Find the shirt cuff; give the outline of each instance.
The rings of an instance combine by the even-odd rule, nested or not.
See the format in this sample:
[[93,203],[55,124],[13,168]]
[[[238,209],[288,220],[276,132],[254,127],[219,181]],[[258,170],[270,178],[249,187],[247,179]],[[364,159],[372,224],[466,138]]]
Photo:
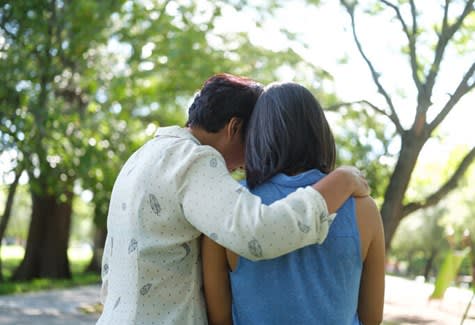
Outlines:
[[317,242],[322,243],[327,236],[328,229],[337,215],[336,213],[329,214],[328,208],[325,200],[321,193],[316,190],[311,186],[308,186],[302,189],[298,190],[302,192],[308,197],[306,199],[310,200],[317,203],[316,210],[319,214],[319,218],[315,220],[317,224],[317,229],[321,228],[321,236]]

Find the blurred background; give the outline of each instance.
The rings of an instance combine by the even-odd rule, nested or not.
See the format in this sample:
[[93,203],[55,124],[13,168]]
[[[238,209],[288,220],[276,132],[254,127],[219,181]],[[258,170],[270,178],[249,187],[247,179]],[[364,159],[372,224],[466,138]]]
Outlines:
[[106,233],[106,219],[110,194],[117,173],[129,155],[152,136],[158,127],[173,124],[183,125],[189,103],[206,78],[215,73],[226,72],[250,77],[264,84],[274,81],[296,81],[310,88],[325,109],[337,141],[338,163],[355,165],[365,171],[383,218],[386,239],[388,275],[434,284],[433,298],[441,298],[449,285],[471,289],[474,269],[475,209],[475,131],[475,9],[473,0],[418,1],[282,0],[194,0],[113,0],[17,0],[0,2],[0,292],[6,294],[94,283],[100,281],[100,261]]

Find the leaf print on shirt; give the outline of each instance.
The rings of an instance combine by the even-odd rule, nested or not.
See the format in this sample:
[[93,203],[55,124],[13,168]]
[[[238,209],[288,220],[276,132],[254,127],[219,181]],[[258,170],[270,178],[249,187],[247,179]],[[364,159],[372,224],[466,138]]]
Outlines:
[[153,284],[149,283],[145,285],[140,289],[140,294],[142,295],[146,295],[149,291],[152,286],[152,285]]
[[150,194],[149,196],[149,200],[152,211],[158,216],[161,210],[160,204],[159,204],[158,200],[154,194]]
[[118,298],[115,303],[113,309],[116,309],[120,302],[121,298],[122,297],[118,297]]
[[217,160],[216,158],[212,158],[210,161],[210,167],[214,168],[217,167]]
[[135,168],[136,166],[137,165],[133,165],[127,172],[126,175],[129,176]]
[[104,263],[103,270],[104,275],[107,275],[109,269],[109,265],[106,263],[105,265]]
[[113,250],[113,237],[111,237],[110,240],[111,244],[110,245],[110,256],[112,256]]
[[216,241],[218,238],[218,234],[214,233],[211,233],[209,236],[209,238],[213,240],[214,241]]
[[261,246],[257,240],[258,239],[253,239],[248,243],[248,247],[251,254],[257,257],[262,257],[262,250]]
[[191,252],[191,248],[190,248],[189,244],[185,243],[180,246],[185,250],[185,254],[183,258],[182,257],[181,261],[185,259]]
[[310,227],[309,226],[304,224],[300,221],[298,221],[298,226],[301,232],[306,233],[308,233],[310,231]]
[[138,245],[138,244],[137,240],[133,239],[131,239],[131,240],[128,247],[128,252],[129,254],[136,250]]

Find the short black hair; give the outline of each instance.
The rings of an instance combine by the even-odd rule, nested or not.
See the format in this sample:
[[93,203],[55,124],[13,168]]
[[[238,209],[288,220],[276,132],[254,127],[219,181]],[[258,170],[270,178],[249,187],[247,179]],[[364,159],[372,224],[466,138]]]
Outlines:
[[266,181],[278,173],[293,175],[307,170],[316,168],[325,173],[329,173],[335,167],[336,151],[334,137],[320,104],[308,89],[296,83],[274,83],[265,88],[257,102],[250,120],[246,137],[245,169],[248,187],[252,188]]
[[213,76],[206,80],[202,88],[196,95],[188,111],[188,120],[185,126],[202,128],[208,132],[216,133],[220,130],[229,122],[232,117],[237,117],[243,120],[243,126],[242,133],[244,137],[250,117],[257,99],[263,90],[262,85],[248,78],[222,73]]

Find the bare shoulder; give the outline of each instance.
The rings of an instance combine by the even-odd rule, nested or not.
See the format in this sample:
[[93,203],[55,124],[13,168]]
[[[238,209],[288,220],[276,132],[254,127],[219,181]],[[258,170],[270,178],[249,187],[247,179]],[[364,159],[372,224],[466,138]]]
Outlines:
[[359,222],[362,222],[367,225],[377,226],[381,224],[381,216],[379,210],[375,201],[372,197],[369,196],[356,198],[355,199],[356,212]]
[[356,214],[360,236],[362,255],[364,261],[371,245],[377,242],[381,242],[384,235],[383,230],[382,219],[376,203],[373,198],[368,196],[368,197],[355,198],[355,206]]
[[375,201],[371,196],[366,196],[364,197],[354,197],[355,201],[356,207],[360,209],[361,209],[363,213],[364,211],[369,213],[373,212],[373,213],[379,211]]

